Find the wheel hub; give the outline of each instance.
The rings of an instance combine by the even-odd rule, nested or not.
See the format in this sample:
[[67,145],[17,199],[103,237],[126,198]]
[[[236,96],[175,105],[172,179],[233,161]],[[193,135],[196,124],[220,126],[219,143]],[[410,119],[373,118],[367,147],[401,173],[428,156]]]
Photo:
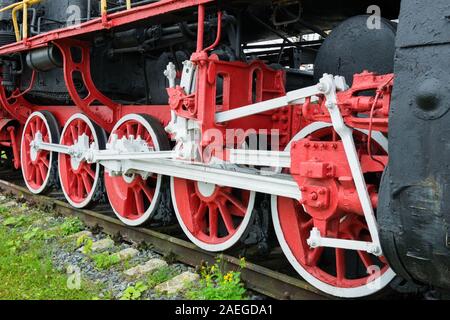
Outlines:
[[202,182],[197,182],[197,188],[196,188],[200,196],[201,195],[206,201],[208,198],[212,198],[217,189],[215,184],[208,183]]
[[89,138],[84,132],[82,135],[78,136],[73,146],[71,147],[72,151],[70,157],[70,162],[71,166],[74,171],[78,171],[80,169],[80,165],[85,161],[83,157],[86,152],[87,151],[88,151],[90,147]]

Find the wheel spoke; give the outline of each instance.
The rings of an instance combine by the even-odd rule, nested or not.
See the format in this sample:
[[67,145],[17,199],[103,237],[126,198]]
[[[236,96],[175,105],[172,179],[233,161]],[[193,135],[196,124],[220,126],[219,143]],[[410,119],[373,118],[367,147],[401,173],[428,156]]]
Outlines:
[[143,196],[141,190],[134,190],[134,195],[137,212],[140,214],[144,214],[145,213],[144,202]]
[[42,185],[42,178],[39,170],[37,166],[35,166],[33,167],[35,174],[36,179],[36,183],[38,186]]
[[41,177],[42,177],[42,178],[44,182],[47,175],[47,171],[44,164],[41,162],[37,164],[39,165],[38,166]]
[[367,270],[368,269],[374,265],[371,257],[367,252],[359,251],[358,250],[358,254],[361,260],[364,264]]
[[71,125],[70,128],[70,132],[72,139],[72,143],[75,144],[75,143],[78,139],[78,137],[76,129],[77,128],[73,125]]
[[77,175],[77,195],[80,199],[83,198],[84,191],[83,182],[81,176]]
[[204,222],[205,216],[208,208],[206,204],[203,202],[201,202],[200,205],[195,213],[193,217],[193,226],[197,229],[193,232],[197,231],[203,227],[205,223]]
[[36,136],[36,129],[35,124],[32,120],[30,123],[30,127],[33,138],[34,137]]
[[221,203],[218,204],[218,209],[223,220],[225,224],[227,230],[229,234],[233,234],[234,233],[236,229],[235,229],[231,214],[230,213],[227,207]]
[[237,212],[233,211],[232,214],[237,216],[244,217],[247,212],[247,207],[239,200],[234,196],[232,194],[228,193],[222,191],[221,194],[238,210]]
[[143,139],[143,129],[144,129],[143,125],[139,123],[137,126],[137,129],[136,138],[138,137],[142,137],[140,138]]
[[85,190],[87,194],[90,194],[92,190],[92,186],[88,176],[86,172],[83,172],[81,175],[84,187]]
[[91,167],[90,165],[87,165],[85,168],[86,173],[94,180],[95,180],[96,173],[94,171]]
[[218,216],[217,209],[214,205],[210,205],[208,206],[209,212],[209,233],[210,237],[214,239],[218,237]]
[[142,191],[143,191],[147,198],[150,203],[153,201],[154,193],[155,193],[154,190],[152,190],[146,185],[144,181],[143,180],[140,184],[140,187]]
[[338,282],[345,280],[346,276],[346,270],[345,253],[344,249],[335,249],[336,259],[336,275]]
[[49,168],[50,164],[49,165],[49,161],[45,155],[40,158],[42,164],[47,168]]

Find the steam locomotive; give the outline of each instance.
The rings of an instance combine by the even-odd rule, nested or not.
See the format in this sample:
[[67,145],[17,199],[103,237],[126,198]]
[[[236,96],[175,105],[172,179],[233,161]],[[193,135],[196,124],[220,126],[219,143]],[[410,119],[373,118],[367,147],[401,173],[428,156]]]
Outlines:
[[289,0],[110,0],[0,0],[0,134],[1,166],[22,171],[25,184],[35,195],[59,188],[73,207],[86,208],[108,201],[118,219],[131,227],[179,224],[189,240],[206,251],[219,252],[235,247],[256,246],[262,256],[278,245],[300,276],[325,294],[345,298],[361,298],[392,288],[405,292],[437,291],[444,294],[450,287],[450,211],[448,197],[450,181],[448,131],[448,87],[445,52],[450,52],[450,3],[443,1],[406,0],[400,1],[372,0],[331,1]]

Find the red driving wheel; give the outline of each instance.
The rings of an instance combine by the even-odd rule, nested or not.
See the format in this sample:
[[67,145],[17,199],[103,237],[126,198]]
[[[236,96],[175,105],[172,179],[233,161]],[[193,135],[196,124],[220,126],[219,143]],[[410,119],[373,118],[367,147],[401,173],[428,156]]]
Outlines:
[[101,175],[102,168],[100,164],[96,163],[90,164],[80,158],[84,152],[91,148],[98,150],[105,149],[106,135],[105,131],[95,124],[86,116],[82,114],[74,114],[67,122],[62,132],[60,144],[73,147],[77,154],[70,155],[60,153],[58,158],[59,166],[59,174],[62,190],[68,202],[73,206],[77,208],[84,208],[90,205],[95,198],[99,197],[102,176]]
[[57,178],[56,171],[57,164],[56,161],[56,154],[43,150],[39,150],[32,147],[32,143],[41,139],[42,142],[55,143],[59,143],[59,127],[57,122],[53,115],[46,110],[41,112],[35,112],[29,116],[24,128],[22,136],[21,149],[21,162],[23,177],[27,187],[33,194],[40,194],[46,192],[55,182]]
[[[362,213],[356,214],[352,210],[329,216],[329,218],[318,217],[316,212],[308,213],[307,206],[301,204],[294,199],[272,196],[272,212],[275,230],[281,246],[284,252],[293,266],[304,279],[322,291],[340,297],[353,298],[371,295],[385,287],[395,276],[383,257],[378,257],[363,251],[359,251],[321,247],[313,249],[308,245],[307,241],[313,228],[318,228],[323,236],[348,240],[371,241],[370,235],[367,224]],[[334,141],[339,138],[330,125],[322,123],[314,123],[298,134],[294,141],[308,138],[313,141]],[[374,133],[372,140],[373,155],[386,155],[387,141],[380,133]],[[355,131],[354,137],[357,148],[362,155],[365,151],[367,146],[366,134],[360,131]],[[377,177],[366,177],[372,184],[380,181],[381,176]],[[368,159],[366,156],[361,159]]]
[[[108,195],[109,201],[118,218],[124,223],[131,226],[138,226],[143,224],[152,219],[158,208],[164,185],[163,180],[166,178],[157,174],[149,174],[146,178],[138,174],[116,176],[112,176],[106,171],[104,177],[106,190]],[[117,123],[112,132],[120,139],[124,138],[129,139],[142,139],[146,144],[149,151],[160,151],[169,150],[169,144],[167,136],[158,121],[151,117],[146,115],[131,114],[124,117]]]
[[201,248],[205,250],[214,252],[226,250],[236,244],[245,233],[251,220],[255,199],[255,193],[248,191],[235,188],[217,186],[213,184],[192,181],[184,179],[172,178],[171,185],[172,197],[176,214],[180,224],[188,237],[193,242]]

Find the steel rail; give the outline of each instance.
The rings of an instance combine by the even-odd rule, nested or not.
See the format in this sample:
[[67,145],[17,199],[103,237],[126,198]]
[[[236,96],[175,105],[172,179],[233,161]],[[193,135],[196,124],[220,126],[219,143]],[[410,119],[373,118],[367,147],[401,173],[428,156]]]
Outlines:
[[[157,253],[174,255],[177,261],[192,266],[197,266],[203,261],[213,264],[218,255],[200,249],[191,243],[175,237],[145,228],[130,228],[114,218],[94,211],[77,209],[62,201],[50,197],[32,194],[26,188],[4,180],[0,180],[0,190],[28,200],[43,204],[47,207],[51,207],[57,213],[67,216],[78,216],[89,228],[99,228],[108,235],[121,237],[125,240],[137,243],[145,243],[151,246]],[[303,281],[247,261],[245,268],[240,270],[242,278],[247,288],[271,298],[283,300],[289,299],[294,300],[315,300],[332,299]],[[235,271],[240,269],[240,259],[223,253],[222,258],[225,263],[224,266],[227,271]]]

